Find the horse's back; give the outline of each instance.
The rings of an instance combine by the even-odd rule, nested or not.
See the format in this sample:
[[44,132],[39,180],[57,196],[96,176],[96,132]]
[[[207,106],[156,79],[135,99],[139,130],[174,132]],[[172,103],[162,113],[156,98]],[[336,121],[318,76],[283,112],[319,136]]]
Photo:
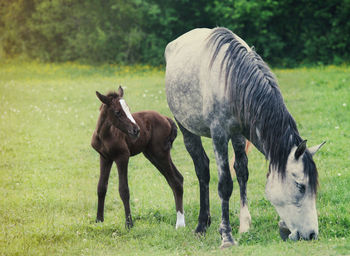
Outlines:
[[[180,54],[183,55],[179,57],[188,56],[192,56],[194,51],[198,51],[198,43],[201,42],[205,41],[205,40],[210,34],[212,30],[207,28],[198,28],[190,31],[180,36],[174,40],[169,43],[168,44],[165,49],[165,58],[168,65],[168,60],[171,60],[173,62],[172,58],[173,58]],[[192,54],[186,54],[186,52],[190,52]]]
[[150,132],[153,137],[155,132],[159,134],[159,136],[164,137],[168,136],[171,129],[171,124],[168,120],[169,118],[155,111],[150,110],[148,111],[144,111],[136,112],[132,114],[136,121],[139,125],[143,126],[143,128]]

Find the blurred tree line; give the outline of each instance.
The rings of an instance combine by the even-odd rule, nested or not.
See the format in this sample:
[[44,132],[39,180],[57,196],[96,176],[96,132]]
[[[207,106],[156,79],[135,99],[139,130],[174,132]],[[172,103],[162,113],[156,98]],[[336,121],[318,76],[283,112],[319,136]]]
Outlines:
[[47,61],[69,61],[76,60],[97,63],[103,62],[116,63],[146,63],[156,65],[164,63],[163,52],[167,43],[183,33],[197,27],[206,27],[225,26],[235,32],[250,45],[254,45],[257,52],[270,64],[281,66],[291,66],[314,63],[337,64],[350,61],[350,0],[258,0],[254,1],[244,0],[127,0],[0,0],[0,58],[10,58],[20,56]]

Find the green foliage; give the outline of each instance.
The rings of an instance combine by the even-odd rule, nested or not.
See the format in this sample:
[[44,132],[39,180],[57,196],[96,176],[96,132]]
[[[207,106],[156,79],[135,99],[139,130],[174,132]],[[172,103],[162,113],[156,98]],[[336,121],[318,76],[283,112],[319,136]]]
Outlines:
[[176,215],[173,195],[165,179],[142,155],[131,158],[129,164],[129,175],[131,209],[136,225],[129,231],[125,229],[123,204],[118,193],[118,179],[115,164],[112,170],[106,200],[105,223],[95,223],[97,200],[96,190],[99,173],[98,154],[90,147],[90,140],[97,121],[100,103],[95,94],[96,90],[107,92],[122,84],[125,89],[125,98],[132,111],[151,109],[171,117],[166,101],[164,83],[164,71],[150,66],[125,66],[113,65],[91,66],[72,63],[58,64],[39,64],[34,62],[29,64],[15,63],[0,64],[0,255],[208,255],[349,255],[350,227],[350,150],[349,146],[350,112],[350,67],[322,67],[310,69],[275,70],[287,107],[297,122],[302,137],[312,146],[326,140],[326,145],[314,157],[319,172],[320,184],[317,205],[319,217],[319,241],[281,242],[278,231],[278,216],[272,205],[265,199],[264,190],[268,165],[262,154],[253,148],[248,154],[249,164],[248,200],[252,219],[252,228],[247,234],[238,235],[239,199],[239,188],[235,178],[233,192],[230,202],[230,219],[234,237],[239,241],[240,246],[220,251],[220,235],[218,231],[221,213],[221,205],[217,190],[218,179],[211,139],[203,138],[203,144],[210,160],[211,175],[210,186],[210,203],[212,223],[205,237],[196,237],[193,232],[197,223],[199,208],[199,188],[192,161],[184,146],[181,131],[175,141],[172,151],[173,161],[184,177],[184,205],[186,224],[184,229],[175,230]]
[[350,34],[350,0],[332,0],[318,1],[300,0],[296,1],[286,0],[251,1],[245,0],[212,1],[200,0],[195,1],[183,0],[88,0],[16,0],[6,1],[0,2],[0,54],[5,57],[21,56],[48,61],[58,61],[77,60],[90,62],[129,63],[146,63],[156,65],[164,63],[163,54],[166,44],[178,36],[196,27],[226,26],[256,48],[257,52],[268,62],[274,65],[289,66],[314,63],[321,64],[338,64],[350,61],[350,38],[344,35]]

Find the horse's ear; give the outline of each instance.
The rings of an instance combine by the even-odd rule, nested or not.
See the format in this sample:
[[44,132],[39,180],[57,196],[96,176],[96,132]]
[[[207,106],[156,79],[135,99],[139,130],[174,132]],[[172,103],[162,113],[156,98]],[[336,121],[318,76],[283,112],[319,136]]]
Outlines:
[[105,104],[109,106],[111,102],[110,98],[106,97],[108,96],[103,95],[97,91],[96,90],[96,94],[100,101]]
[[120,85],[117,92],[120,97],[123,97],[124,93],[124,92],[121,86]]
[[305,140],[301,142],[298,146],[295,152],[295,159],[298,160],[301,155],[305,152],[306,148],[306,146],[307,140]]
[[309,148],[308,149],[312,156],[315,154],[316,154],[316,152],[327,142],[325,141],[320,144]]

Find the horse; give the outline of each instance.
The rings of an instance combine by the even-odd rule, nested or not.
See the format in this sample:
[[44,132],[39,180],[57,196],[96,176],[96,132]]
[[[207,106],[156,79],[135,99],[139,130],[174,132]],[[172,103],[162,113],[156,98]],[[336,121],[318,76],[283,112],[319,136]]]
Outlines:
[[96,92],[97,97],[102,103],[96,128],[93,133],[91,145],[100,155],[100,175],[97,188],[98,200],[98,204],[96,222],[104,222],[104,207],[105,197],[107,190],[110,171],[113,161],[117,165],[119,181],[119,193],[124,205],[125,215],[125,226],[129,230],[133,225],[129,202],[130,198],[128,183],[128,166],[129,158],[142,152],[147,159],[158,169],[165,178],[172,190],[174,196],[177,215],[176,228],[185,227],[185,221],[183,207],[183,177],[177,169],[171,159],[170,150],[177,135],[177,126],[173,120],[154,111],[142,111],[131,114],[127,104],[123,98],[124,92],[121,86],[117,92],[111,92],[106,95]]
[[209,200],[209,183],[210,179],[209,160],[202,145],[201,136],[211,137],[218,171],[218,193],[221,200],[221,221],[219,230],[223,248],[235,245],[229,219],[229,200],[232,193],[233,183],[229,168],[228,153],[228,142],[231,141],[235,155],[234,167],[240,190],[240,232],[248,232],[252,220],[248,208],[246,192],[248,176],[247,159],[245,145],[247,138],[265,156],[269,163],[265,193],[267,198],[275,208],[281,219],[281,226],[291,232],[288,236],[291,240],[318,238],[318,221],[316,207],[316,198],[318,182],[318,172],[312,157],[323,144],[307,149],[306,142],[299,134],[296,123],[285,104],[276,79],[272,72],[262,58],[239,37],[227,28],[218,27],[213,29],[201,28],[192,30],[182,35],[168,44],[165,49],[166,70],[165,81],[167,102],[183,135],[184,143],[194,163],[195,171],[199,181],[200,197],[200,208],[196,233],[204,234],[211,223]]

